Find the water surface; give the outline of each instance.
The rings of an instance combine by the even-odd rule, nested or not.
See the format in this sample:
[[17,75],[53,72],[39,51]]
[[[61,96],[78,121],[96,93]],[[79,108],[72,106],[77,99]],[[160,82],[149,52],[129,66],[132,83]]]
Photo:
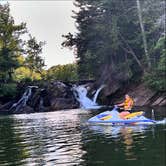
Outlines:
[[[123,166],[121,165],[130,166],[165,166],[165,125],[135,126],[109,126],[91,125],[87,124],[87,120],[92,116],[97,114],[97,112],[91,112],[78,109],[73,110],[59,111],[46,113],[24,114],[20,115],[0,116],[0,165],[4,166],[13,165],[28,165],[34,166],[38,165],[57,166],[73,166],[77,165],[82,166]],[[155,118],[162,119],[165,117],[165,110],[160,109],[155,112]],[[151,117],[151,112],[147,108],[146,116]]]

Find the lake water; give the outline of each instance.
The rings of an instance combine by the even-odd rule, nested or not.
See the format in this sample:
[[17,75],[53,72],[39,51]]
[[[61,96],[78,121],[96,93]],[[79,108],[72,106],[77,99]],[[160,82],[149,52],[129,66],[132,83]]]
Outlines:
[[[38,166],[113,166],[165,166],[166,162],[165,159],[166,129],[164,124],[159,125],[139,126],[121,126],[113,127],[109,126],[91,125],[87,124],[87,120],[92,116],[97,114],[97,112],[88,111],[77,109],[73,110],[59,111],[54,112],[16,115],[4,116],[0,116],[0,166],[13,166],[17,165]],[[165,109],[155,110],[155,117],[162,120],[165,116]],[[146,113],[147,118],[151,116],[150,108]]]

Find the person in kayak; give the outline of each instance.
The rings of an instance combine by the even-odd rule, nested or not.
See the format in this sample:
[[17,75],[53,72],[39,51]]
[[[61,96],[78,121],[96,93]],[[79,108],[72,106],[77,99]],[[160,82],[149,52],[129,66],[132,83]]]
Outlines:
[[125,101],[122,103],[116,105],[123,111],[129,111],[130,112],[134,104],[134,100],[127,94],[125,96]]

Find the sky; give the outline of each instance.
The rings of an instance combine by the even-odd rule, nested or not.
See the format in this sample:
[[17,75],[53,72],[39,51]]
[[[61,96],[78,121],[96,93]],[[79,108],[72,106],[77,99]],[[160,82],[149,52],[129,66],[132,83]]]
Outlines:
[[76,27],[75,29],[74,19],[70,17],[73,15],[72,10],[76,9],[74,5],[72,0],[61,0],[43,1],[31,1],[33,0],[25,1],[18,1],[10,0],[9,3],[10,4],[11,14],[14,18],[16,24],[18,24],[22,22],[26,22],[27,23],[27,27],[29,31],[32,36],[36,37],[37,41],[46,41],[46,45],[43,48],[43,52],[41,55],[45,60],[45,62],[47,66],[46,68],[48,68],[55,65],[62,64],[72,63],[75,62],[75,59],[72,51],[66,48],[62,48],[61,43],[66,39],[62,38],[63,33],[64,35],[68,33],[68,32],[75,33],[77,32]]

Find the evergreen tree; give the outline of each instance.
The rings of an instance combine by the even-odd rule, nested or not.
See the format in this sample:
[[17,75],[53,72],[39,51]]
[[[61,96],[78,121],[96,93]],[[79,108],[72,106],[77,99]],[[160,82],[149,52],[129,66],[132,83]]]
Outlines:
[[44,60],[40,55],[42,52],[42,48],[45,43],[44,42],[40,42],[38,43],[35,38],[30,35],[30,39],[27,41],[26,46],[27,46],[26,48],[26,52],[27,56],[25,60],[25,66],[29,68],[31,71],[33,75],[33,72],[40,73],[41,75],[44,66],[45,66]]
[[25,23],[21,23],[20,25],[15,25],[13,17],[10,14],[9,4],[1,5],[0,3],[0,78],[2,82],[12,81],[12,74],[16,68],[20,66],[18,59],[20,52],[23,52],[22,48],[23,42],[20,38],[20,35],[26,33],[26,27]]
[[16,81],[19,81],[28,77],[26,76],[30,77],[29,80],[40,79],[41,79],[41,74],[43,74],[42,70],[44,66],[44,62],[43,58],[39,55],[42,51],[43,42],[37,42],[36,39],[30,36],[30,39],[27,41],[23,41],[20,36],[26,33],[27,33],[26,23],[22,23],[18,25],[16,25],[13,18],[10,13],[10,10],[8,2],[7,4],[2,5],[1,3],[0,6],[0,97],[2,97],[6,96],[8,98],[12,97],[17,93],[16,88]]
[[165,1],[161,0],[156,1],[154,0],[146,0],[142,1],[136,0],[87,0],[76,0],[75,4],[79,9],[78,13],[74,12],[75,16],[73,17],[76,21],[78,32],[76,35],[69,34],[63,36],[67,39],[62,44],[63,46],[73,48],[77,50],[77,59],[79,76],[82,78],[91,78],[91,77],[105,81],[109,81],[115,79],[121,81],[121,82],[145,75],[151,71],[158,63],[162,57],[160,54],[156,54],[155,47],[160,37],[162,37],[164,33],[165,13],[164,14],[165,6]]

